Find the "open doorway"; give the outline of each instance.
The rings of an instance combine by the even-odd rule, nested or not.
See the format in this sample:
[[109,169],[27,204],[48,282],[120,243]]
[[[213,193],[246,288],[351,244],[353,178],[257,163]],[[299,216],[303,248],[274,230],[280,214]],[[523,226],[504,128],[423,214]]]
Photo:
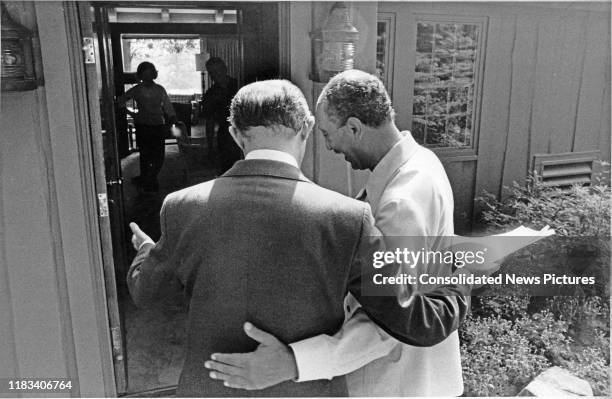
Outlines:
[[[134,306],[125,283],[126,273],[135,254],[130,242],[129,222],[135,222],[156,241],[160,237],[159,214],[163,200],[168,193],[215,178],[226,170],[238,157],[229,157],[223,142],[224,128],[210,110],[213,102],[220,97],[208,95],[219,81],[206,61],[213,59],[221,60],[235,92],[240,86],[252,81],[280,76],[279,5],[275,3],[207,3],[180,2],[159,4],[158,3],[93,3],[90,25],[82,27],[84,37],[91,33],[97,37],[97,53],[100,59],[92,79],[98,83],[101,127],[104,177],[109,201],[112,259],[105,260],[107,279],[107,297],[115,357],[115,372],[118,393],[124,395],[166,393],[177,384],[184,358],[185,323],[189,305],[182,296],[168,298],[154,309],[139,309]],[[177,119],[179,128],[171,129],[171,115],[164,114],[163,160],[156,176],[157,186],[153,189],[142,185],[142,159],[147,137],[138,132],[144,106],[130,97],[123,103],[125,93],[140,82],[137,70],[143,61],[153,64],[157,73],[156,83],[164,88]],[[219,114],[227,104],[215,107]]]

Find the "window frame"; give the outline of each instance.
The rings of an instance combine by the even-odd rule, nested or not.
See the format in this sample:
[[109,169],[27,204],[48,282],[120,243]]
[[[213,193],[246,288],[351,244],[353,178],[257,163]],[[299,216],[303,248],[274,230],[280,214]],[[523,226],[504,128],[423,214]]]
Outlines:
[[126,70],[125,67],[124,49],[123,48],[124,44],[123,40],[136,39],[166,39],[189,40],[200,40],[201,36],[197,34],[160,34],[142,33],[144,34],[136,33],[127,33],[119,35],[119,40],[121,48],[122,60],[122,72],[125,74],[135,74],[137,71]]
[[[385,45],[385,65],[386,67],[383,82],[388,92],[390,97],[392,97],[393,93],[395,54],[396,19],[396,12],[377,12],[377,31],[378,29],[378,23],[383,23],[387,24],[387,29],[388,36]],[[375,57],[377,60],[378,50],[376,49]]]
[[422,144],[427,148],[431,150],[442,158],[464,158],[465,160],[476,159],[478,152],[478,144],[480,132],[482,90],[484,78],[484,65],[486,57],[486,46],[488,30],[488,22],[489,18],[485,16],[473,16],[440,14],[414,13],[411,21],[412,27],[412,35],[410,47],[411,60],[408,87],[407,87],[410,98],[407,111],[409,116],[407,121],[410,131],[412,131],[413,113],[414,106],[413,102],[414,94],[414,71],[416,64],[417,29],[420,22],[469,24],[478,25],[480,35],[477,48],[477,58],[475,74],[474,93],[474,102],[472,112],[472,137],[470,146],[461,148],[445,147],[432,147]]

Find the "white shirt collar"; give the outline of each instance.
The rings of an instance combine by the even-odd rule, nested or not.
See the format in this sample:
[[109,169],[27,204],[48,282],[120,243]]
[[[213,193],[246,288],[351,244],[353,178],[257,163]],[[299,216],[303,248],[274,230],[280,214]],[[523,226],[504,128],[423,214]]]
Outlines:
[[297,161],[291,154],[281,151],[269,149],[258,149],[250,152],[245,156],[245,160],[257,159],[261,159],[277,161],[289,164],[299,169],[299,166]]
[[382,194],[388,184],[398,172],[400,167],[410,159],[420,147],[413,138],[410,132],[402,132],[404,137],[393,146],[383,157],[376,166],[370,175],[366,183],[366,188],[368,201],[374,210],[377,206]]

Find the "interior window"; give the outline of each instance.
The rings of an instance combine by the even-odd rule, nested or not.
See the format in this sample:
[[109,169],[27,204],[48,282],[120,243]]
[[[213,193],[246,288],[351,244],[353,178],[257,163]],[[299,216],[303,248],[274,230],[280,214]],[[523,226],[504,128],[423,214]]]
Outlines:
[[169,94],[185,95],[202,94],[200,79],[201,72],[196,70],[195,55],[200,53],[200,37],[154,37],[148,36],[122,35],[121,40],[124,72],[135,72],[139,64],[144,61],[152,62],[160,73],[156,82],[164,87]]

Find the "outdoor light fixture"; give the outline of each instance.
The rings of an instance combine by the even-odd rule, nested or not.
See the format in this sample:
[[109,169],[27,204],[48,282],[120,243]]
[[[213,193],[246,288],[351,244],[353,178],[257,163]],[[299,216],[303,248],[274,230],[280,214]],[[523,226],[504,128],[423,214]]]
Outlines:
[[0,77],[1,87],[1,91],[24,91],[36,89],[38,81],[36,77],[33,54],[32,33],[27,29],[12,19],[8,12],[4,3],[0,3],[1,7],[0,11],[1,15],[1,73]]
[[352,24],[348,9],[344,2],[336,2],[333,6],[323,28],[312,35],[313,43],[313,80],[325,82],[339,72],[354,68],[355,44],[359,38],[359,32]]

